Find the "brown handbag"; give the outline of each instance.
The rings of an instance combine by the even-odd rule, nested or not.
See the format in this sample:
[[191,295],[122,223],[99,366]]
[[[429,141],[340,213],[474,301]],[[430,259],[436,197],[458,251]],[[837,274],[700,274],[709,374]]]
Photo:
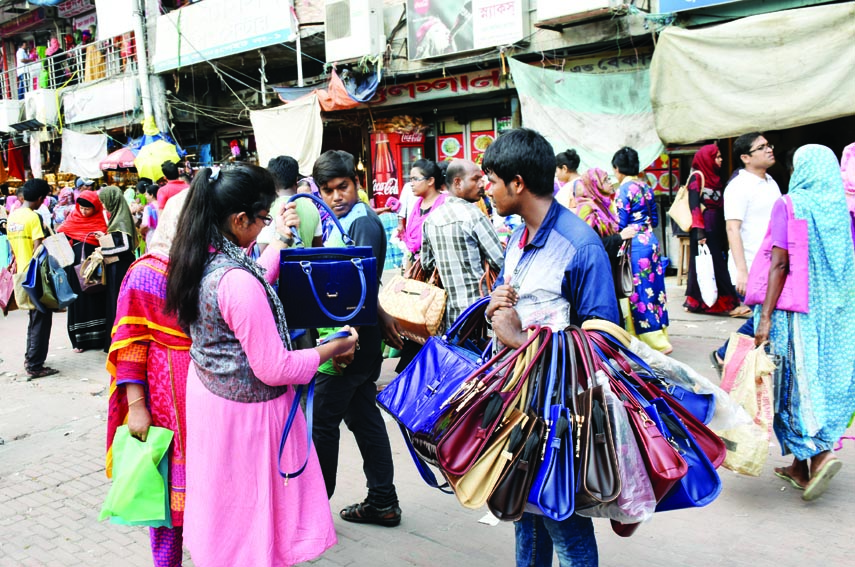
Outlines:
[[577,395],[578,420],[579,426],[577,433],[576,470],[579,481],[576,490],[575,506],[577,510],[613,501],[619,496],[621,484],[610,419],[602,386],[595,385],[595,368],[587,334],[579,328],[569,327],[569,333],[573,338],[576,354],[579,361],[577,365],[579,385],[586,388]]
[[493,515],[501,520],[516,521],[521,518],[525,510],[530,490],[540,463],[541,447],[545,432],[545,424],[543,420],[530,414],[523,435],[512,460],[487,502],[488,508]]

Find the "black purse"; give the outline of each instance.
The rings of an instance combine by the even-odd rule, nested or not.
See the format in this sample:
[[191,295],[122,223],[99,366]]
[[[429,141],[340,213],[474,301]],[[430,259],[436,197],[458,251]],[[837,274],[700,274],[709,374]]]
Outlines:
[[131,250],[131,244],[128,234],[121,232],[110,232],[98,238],[101,249],[101,253],[105,260],[111,256],[116,256],[124,252]]

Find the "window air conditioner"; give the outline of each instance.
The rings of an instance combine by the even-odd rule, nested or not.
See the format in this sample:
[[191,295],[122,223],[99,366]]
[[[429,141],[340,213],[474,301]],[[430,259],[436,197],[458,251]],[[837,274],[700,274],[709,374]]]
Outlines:
[[368,56],[377,55],[383,52],[386,44],[383,26],[383,0],[325,0],[325,49],[327,62],[338,62]]

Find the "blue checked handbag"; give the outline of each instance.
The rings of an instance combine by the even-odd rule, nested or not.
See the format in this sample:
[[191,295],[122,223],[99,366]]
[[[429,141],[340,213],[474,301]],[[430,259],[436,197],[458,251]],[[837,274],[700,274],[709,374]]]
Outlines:
[[278,291],[289,327],[297,329],[339,327],[346,324],[351,326],[376,325],[377,321],[379,281],[377,275],[377,262],[371,246],[355,246],[331,210],[320,198],[310,194],[298,194],[290,197],[289,202],[302,198],[309,198],[328,211],[343,239],[345,247],[297,248],[283,249],[280,253],[280,268]]

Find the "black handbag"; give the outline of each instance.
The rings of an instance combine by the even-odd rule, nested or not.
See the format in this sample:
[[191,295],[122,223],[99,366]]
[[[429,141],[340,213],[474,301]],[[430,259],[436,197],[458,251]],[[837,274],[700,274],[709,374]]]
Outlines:
[[298,194],[290,197],[289,202],[299,198],[310,198],[326,209],[342,236],[345,247],[297,248],[282,249],[280,253],[280,272],[278,284],[278,293],[282,303],[288,325],[294,328],[314,328],[337,327],[345,324],[354,326],[377,325],[379,280],[377,276],[377,261],[371,246],[355,246],[329,207],[319,198],[310,194]]

